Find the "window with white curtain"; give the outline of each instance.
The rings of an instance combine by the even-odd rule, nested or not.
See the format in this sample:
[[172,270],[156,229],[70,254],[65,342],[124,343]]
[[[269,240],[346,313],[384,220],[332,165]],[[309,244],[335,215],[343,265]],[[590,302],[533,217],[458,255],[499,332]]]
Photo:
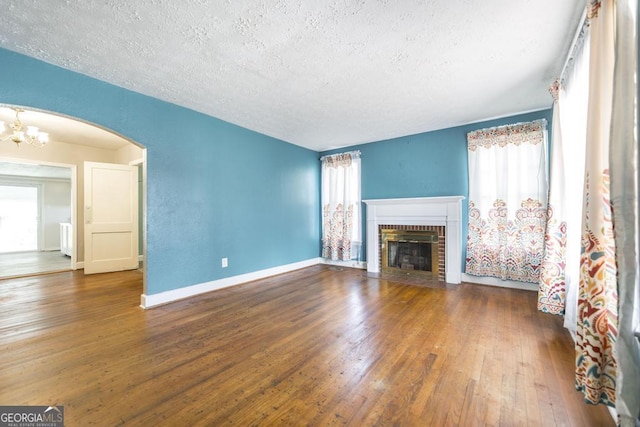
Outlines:
[[530,122],[473,131],[468,134],[469,202],[469,231],[467,243],[466,274],[495,277],[505,280],[538,283],[544,248],[548,183],[547,178],[547,153],[546,120]]
[[322,157],[322,188],[321,192],[322,214],[322,254],[323,258],[335,261],[346,261],[354,259],[360,259],[362,241],[361,212],[361,160],[359,151],[354,151]]

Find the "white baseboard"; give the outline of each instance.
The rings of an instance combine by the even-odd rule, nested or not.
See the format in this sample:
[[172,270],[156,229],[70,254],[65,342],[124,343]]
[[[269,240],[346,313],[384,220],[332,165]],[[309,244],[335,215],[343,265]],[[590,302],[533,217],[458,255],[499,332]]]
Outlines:
[[144,294],[141,295],[141,308],[146,309],[216,290],[276,275],[289,272],[321,263],[321,258],[314,258],[308,260],[240,275],[230,277],[194,285],[150,295]]
[[322,264],[331,265],[354,268],[362,269],[366,270],[367,268],[367,263],[362,261],[334,261],[322,258],[321,262]]
[[485,277],[475,276],[464,273],[462,273],[462,281],[464,282],[478,284],[501,287],[534,291],[538,291],[538,285],[533,283],[529,283],[509,280],[502,280],[498,278],[490,277]]
[[[84,262],[82,261],[78,261],[77,263],[76,261],[75,267],[72,267],[72,270],[84,269]],[[138,258],[140,263],[141,262],[144,261],[144,256],[142,255],[141,254]]]

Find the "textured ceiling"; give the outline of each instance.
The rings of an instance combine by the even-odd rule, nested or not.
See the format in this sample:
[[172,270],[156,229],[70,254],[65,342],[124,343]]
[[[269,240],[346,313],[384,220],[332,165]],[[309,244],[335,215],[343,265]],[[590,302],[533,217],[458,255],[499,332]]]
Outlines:
[[81,1],[1,0],[0,46],[151,96],[178,104],[271,136],[318,151],[401,136],[549,107],[552,101],[546,89],[561,70],[586,0],[330,0],[326,1],[264,0],[257,1],[159,0],[85,0]]

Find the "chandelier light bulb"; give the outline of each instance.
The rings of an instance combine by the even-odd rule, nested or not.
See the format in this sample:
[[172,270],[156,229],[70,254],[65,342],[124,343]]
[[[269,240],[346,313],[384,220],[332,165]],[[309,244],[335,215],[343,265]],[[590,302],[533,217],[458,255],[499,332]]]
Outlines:
[[34,126],[27,126],[27,130],[26,134],[31,137],[35,138],[38,137],[39,134],[38,127]]

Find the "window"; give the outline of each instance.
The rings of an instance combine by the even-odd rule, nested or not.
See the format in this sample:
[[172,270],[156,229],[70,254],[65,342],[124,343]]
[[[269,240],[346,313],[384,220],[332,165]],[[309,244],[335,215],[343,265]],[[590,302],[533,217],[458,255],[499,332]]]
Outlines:
[[34,186],[26,186],[0,185],[0,253],[28,251],[34,251],[38,250],[38,188]]
[[322,257],[332,260],[347,261],[353,259],[360,259],[361,247],[361,172],[360,151],[345,153],[322,157],[322,225]]
[[546,120],[531,122],[479,130],[468,133],[469,201],[469,232],[467,244],[466,273],[479,276],[489,276],[524,282],[538,283],[541,263],[543,257],[548,185],[547,178],[547,153]]

